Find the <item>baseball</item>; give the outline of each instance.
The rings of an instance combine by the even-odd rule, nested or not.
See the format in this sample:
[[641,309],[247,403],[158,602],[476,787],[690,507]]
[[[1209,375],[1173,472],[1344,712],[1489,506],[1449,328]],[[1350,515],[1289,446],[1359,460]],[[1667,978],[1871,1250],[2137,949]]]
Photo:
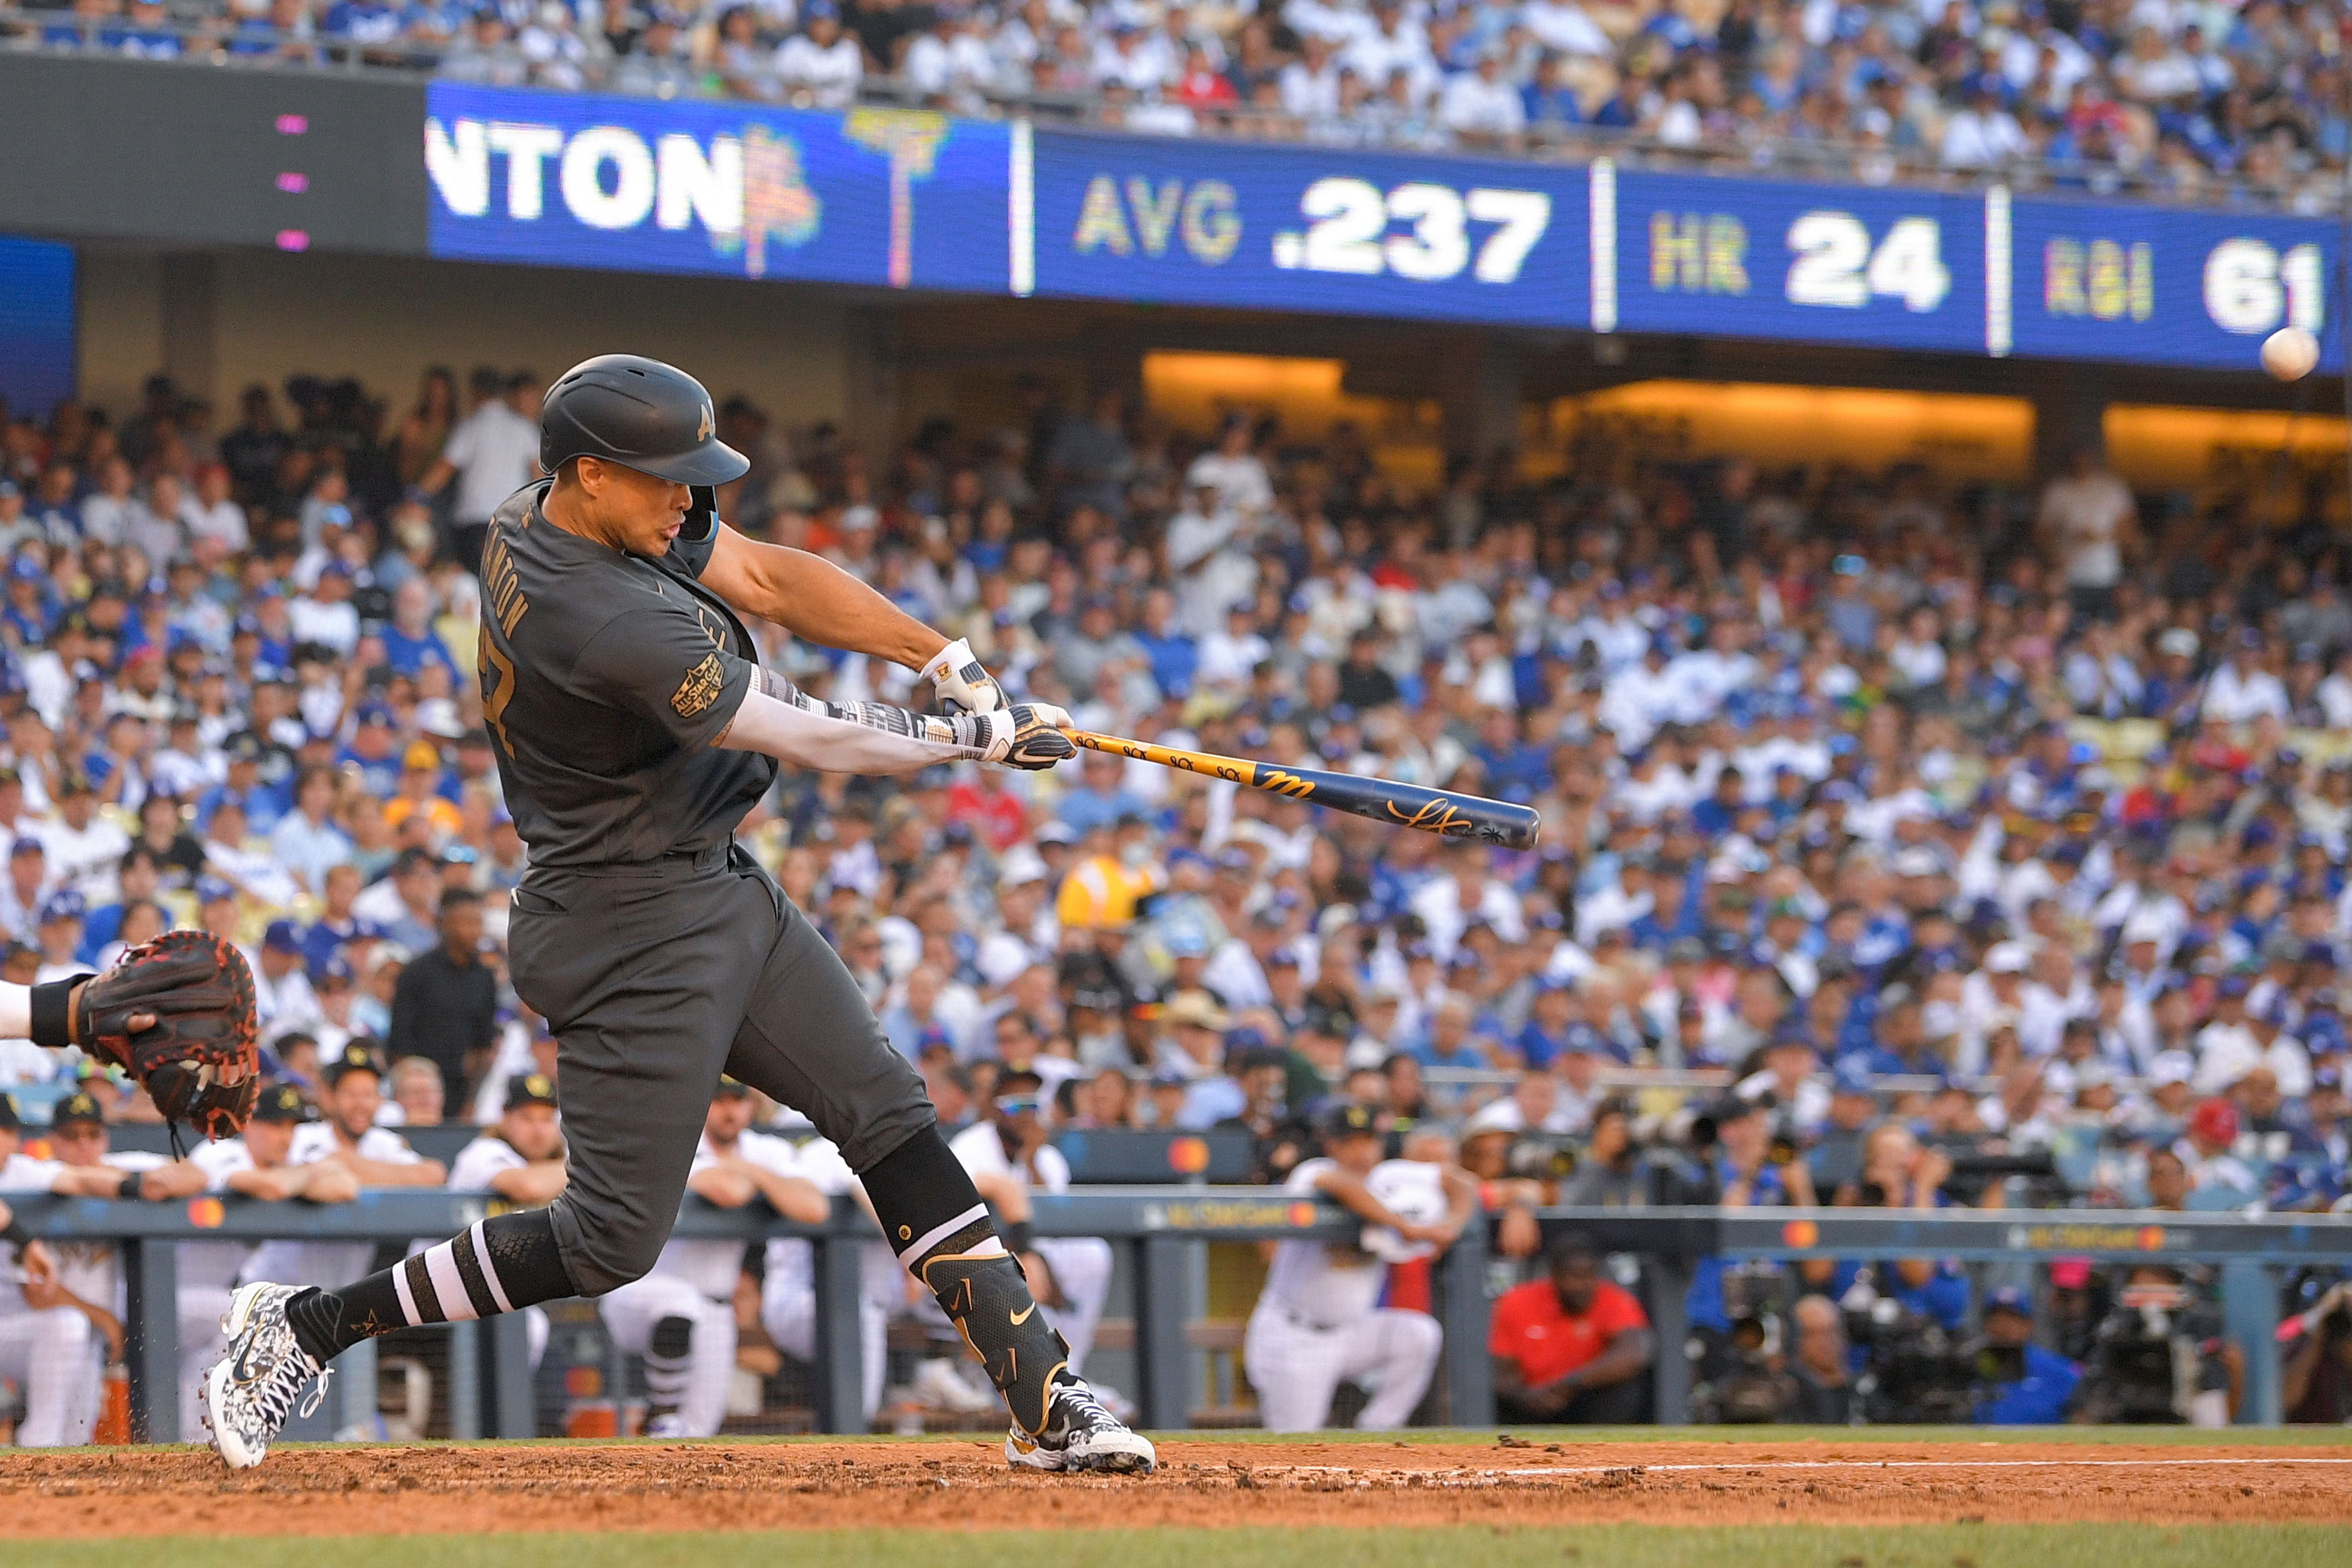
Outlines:
[[2312,332],[2298,327],[2289,326],[2280,329],[2266,339],[2261,350],[2262,364],[2272,376],[2282,382],[2295,382],[2309,373],[2317,364],[2320,354],[2319,343]]

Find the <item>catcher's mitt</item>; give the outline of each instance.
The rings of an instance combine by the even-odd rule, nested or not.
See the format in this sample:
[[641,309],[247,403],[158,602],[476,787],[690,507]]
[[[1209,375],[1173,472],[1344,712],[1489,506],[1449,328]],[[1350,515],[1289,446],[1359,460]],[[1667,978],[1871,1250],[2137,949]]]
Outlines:
[[[72,1036],[83,1050],[136,1077],[167,1122],[187,1122],[206,1138],[224,1139],[240,1134],[256,1103],[259,1082],[256,988],[247,960],[236,947],[204,931],[175,930],[127,952],[113,969],[86,983],[76,1000]],[[130,1021],[140,1014],[153,1018],[153,1025],[132,1033]]]

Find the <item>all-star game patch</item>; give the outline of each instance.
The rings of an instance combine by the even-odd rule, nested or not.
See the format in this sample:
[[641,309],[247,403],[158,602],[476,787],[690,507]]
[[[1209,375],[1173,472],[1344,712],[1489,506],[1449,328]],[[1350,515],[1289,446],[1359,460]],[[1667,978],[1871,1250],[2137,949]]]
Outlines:
[[714,652],[689,671],[671,699],[672,706],[682,718],[692,719],[706,710],[718,699],[723,686],[724,675],[720,661]]

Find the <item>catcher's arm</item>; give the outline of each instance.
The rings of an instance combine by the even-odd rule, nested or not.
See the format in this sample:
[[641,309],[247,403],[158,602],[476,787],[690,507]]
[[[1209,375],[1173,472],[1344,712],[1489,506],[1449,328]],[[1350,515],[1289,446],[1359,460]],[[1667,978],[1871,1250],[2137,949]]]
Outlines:
[[[62,1031],[89,979],[85,978],[35,988],[0,981],[0,1039],[31,1039],[37,1044],[58,1048],[75,1043],[70,1038],[43,1038],[43,1032],[36,1032],[35,990],[58,993],[55,1030]],[[129,1021],[132,1032],[140,1032],[153,1027],[157,1019],[152,1012],[133,1015]],[[49,1024],[46,1017],[39,1021]]]

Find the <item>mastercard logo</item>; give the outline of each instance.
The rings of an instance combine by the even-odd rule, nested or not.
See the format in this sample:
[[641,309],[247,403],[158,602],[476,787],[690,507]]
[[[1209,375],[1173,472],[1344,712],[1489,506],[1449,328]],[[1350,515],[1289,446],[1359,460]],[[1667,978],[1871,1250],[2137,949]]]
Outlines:
[[1799,1249],[1811,1249],[1819,1242],[1818,1224],[1810,1220],[1792,1220],[1783,1225],[1781,1235],[1784,1246]]
[[1198,1175],[1206,1170],[1210,1160],[1210,1149],[1204,1139],[1194,1137],[1181,1137],[1172,1140],[1168,1148],[1168,1164],[1172,1170],[1182,1175]]
[[218,1199],[211,1197],[200,1197],[190,1201],[187,1212],[189,1222],[199,1228],[216,1228],[225,1221],[225,1207]]
[[1318,1213],[1312,1203],[1296,1202],[1287,1207],[1287,1222],[1294,1227],[1304,1228],[1314,1226],[1318,1219]]

